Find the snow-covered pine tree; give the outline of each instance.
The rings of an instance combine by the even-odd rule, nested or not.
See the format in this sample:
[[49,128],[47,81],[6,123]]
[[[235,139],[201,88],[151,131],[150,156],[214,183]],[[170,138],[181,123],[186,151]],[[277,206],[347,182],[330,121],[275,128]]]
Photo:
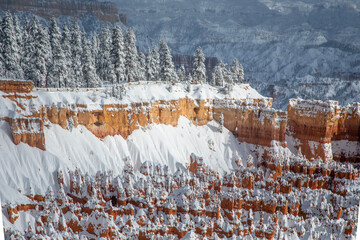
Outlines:
[[111,37],[110,30],[106,27],[102,29],[102,30],[100,38],[100,67],[98,71],[100,75],[99,76],[102,80],[113,84],[116,82],[116,76],[114,70],[114,66],[113,66],[110,54],[111,50]]
[[83,78],[81,61],[83,48],[82,50],[82,40],[83,34],[77,22],[75,21],[74,21],[70,31],[70,38],[71,54],[71,58],[72,64],[71,62],[72,73],[73,73],[71,77],[73,78],[70,82],[70,83],[69,87],[74,88],[78,88],[83,86]]
[[52,61],[52,55],[48,30],[48,28],[42,27],[41,24],[38,33],[38,38],[35,38],[36,44],[35,43],[36,48],[40,54],[39,62],[42,64],[42,61],[44,61],[45,68],[43,78],[44,76],[44,80],[41,79],[41,82],[39,82],[39,86],[43,87],[47,87],[47,80],[48,68],[49,68]]
[[13,21],[15,36],[17,43],[17,44],[19,48],[19,62],[21,62],[21,58],[23,54],[23,49],[24,43],[23,38],[24,30],[20,25],[18,17],[15,13],[13,16]]
[[30,24],[29,35],[25,47],[25,57],[24,61],[25,69],[25,74],[26,78],[33,81],[36,87],[45,87],[46,85],[47,70],[46,61],[51,61],[50,57],[51,55],[50,44],[49,40],[48,31],[41,26],[37,18],[35,16]]
[[64,85],[65,87],[69,87],[73,88],[75,85],[73,81],[74,81],[73,74],[74,76],[74,72],[72,68],[72,57],[71,38],[71,34],[66,24],[63,27],[61,42],[61,46],[63,50],[65,57],[65,63],[67,71],[66,73]]
[[9,78],[14,78],[19,79],[23,78],[23,71],[20,65],[20,50],[15,34],[16,34],[14,28],[12,15],[7,11],[1,22],[0,27],[0,60],[2,63],[4,71],[4,75]]
[[241,83],[244,82],[244,72],[243,68],[241,64],[239,64],[238,60],[235,58],[232,63],[230,67],[230,74],[233,82],[237,83]]
[[180,65],[182,66],[178,69],[177,73],[179,81],[185,81],[186,79],[185,80],[186,76],[186,71],[184,65]]
[[48,76],[48,87],[56,87],[61,88],[65,87],[65,80],[67,76],[67,66],[64,52],[62,48],[61,41],[61,35],[60,30],[54,18],[52,18],[49,30],[50,39],[50,43],[52,51],[52,63],[49,69]]
[[194,58],[193,71],[193,77],[194,81],[204,83],[206,80],[206,73],[205,62],[205,58],[203,53],[201,47],[198,47],[195,54]]
[[175,81],[177,80],[177,76],[174,68],[174,64],[172,58],[172,56],[168,47],[165,41],[162,41],[160,44],[160,79],[163,81]]
[[157,47],[156,46],[150,51],[149,49],[147,57],[146,77],[148,81],[154,81],[158,80],[160,68],[159,59],[159,52]]
[[0,58],[0,76],[4,76],[4,66],[2,61]]
[[138,61],[139,65],[138,70],[138,74],[137,74],[140,81],[142,80],[146,80],[146,57],[144,53],[141,53],[140,52]]
[[91,51],[93,56],[95,60],[95,64],[97,70],[98,68],[98,64],[99,60],[98,62],[99,56],[98,58],[99,50],[99,37],[97,33],[95,32],[93,32],[92,35],[91,41],[90,41],[92,45],[91,47]]
[[219,64],[215,66],[212,76],[212,81],[213,85],[224,87],[225,85],[224,71],[225,65],[221,60]]
[[124,39],[122,34],[122,30],[120,26],[116,25],[113,29],[112,40],[111,58],[114,67],[114,71],[116,76],[116,82],[123,81],[125,80],[125,62],[124,43]]
[[239,64],[239,79],[240,81],[239,82],[245,83],[244,70],[242,64]]
[[82,66],[83,75],[84,79],[85,87],[92,88],[99,86],[100,81],[98,76],[96,72],[95,63],[95,61],[92,54],[91,49],[92,44],[86,39],[84,41],[83,47]]
[[134,33],[132,29],[128,28],[125,35],[124,45],[125,49],[125,72],[127,80],[128,81],[138,81],[138,75],[137,77],[139,63],[138,62],[138,55],[136,47],[136,38]]

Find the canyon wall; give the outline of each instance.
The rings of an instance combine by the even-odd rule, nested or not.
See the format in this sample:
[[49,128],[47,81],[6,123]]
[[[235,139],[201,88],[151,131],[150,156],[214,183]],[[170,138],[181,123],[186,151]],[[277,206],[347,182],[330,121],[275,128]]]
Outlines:
[[[118,10],[115,4],[93,1],[67,1],[57,0],[53,1],[31,0],[9,0],[5,1],[0,1],[0,9],[5,10],[14,10],[18,11],[31,12],[42,17],[49,19],[52,17],[67,16],[71,16],[77,18],[82,17],[88,15],[92,15],[98,18],[103,21],[108,22],[119,22],[119,17]],[[126,18],[124,18],[124,15],[121,15],[121,20],[126,23]]]
[[[149,124],[163,124],[177,126],[179,117],[184,116],[197,125],[203,125],[214,119],[220,122],[223,117],[223,125],[233,133],[242,142],[269,147],[277,143],[284,147],[288,146],[292,149],[298,150],[306,159],[319,158],[326,160],[334,159],[338,161],[360,162],[360,104],[356,103],[343,107],[339,106],[337,102],[310,101],[297,99],[293,99],[289,101],[287,112],[272,109],[272,98],[244,99],[239,100],[229,99],[193,99],[185,97],[174,100],[159,100],[148,102],[125,104],[105,104],[96,110],[90,110],[87,105],[78,104],[43,106],[38,110],[34,111],[30,110],[30,114],[12,119],[8,117],[6,119],[10,124],[15,143],[24,142],[41,149],[46,149],[43,131],[44,123],[49,122],[57,124],[66,129],[79,125],[83,125],[99,138],[109,136],[120,135],[126,139],[133,131]],[[20,104],[19,99],[30,100],[37,97],[31,95],[32,86],[30,82],[22,81],[1,81],[0,89],[8,94],[2,96],[13,100],[21,110],[28,108],[27,104]]]
[[292,138],[290,142],[296,149],[301,149],[301,153],[309,159],[319,157],[328,160],[334,159],[343,161],[360,162],[360,150],[359,146],[360,136],[360,104],[356,103],[346,106],[339,106],[338,102],[330,101],[326,102],[318,101],[310,101],[298,99],[291,99],[287,107],[288,113],[287,134]]

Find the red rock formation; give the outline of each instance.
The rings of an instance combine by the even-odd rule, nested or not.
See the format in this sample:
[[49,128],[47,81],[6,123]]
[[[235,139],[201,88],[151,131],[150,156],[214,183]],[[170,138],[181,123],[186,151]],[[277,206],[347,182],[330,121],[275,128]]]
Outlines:
[[37,118],[17,118],[15,119],[10,119],[11,132],[13,137],[13,140],[16,145],[22,142],[26,143],[32,147],[36,147],[40,149],[45,150],[45,138],[43,128],[43,122],[41,119]]
[[33,84],[31,81],[17,80],[0,80],[0,91],[2,91],[6,93],[29,93],[31,92],[33,88]]
[[[330,161],[333,157],[331,149],[331,145],[332,141],[344,140],[358,143],[360,140],[360,110],[360,104],[356,103],[345,107],[340,107],[337,102],[330,101],[326,102],[318,101],[311,101],[296,99],[290,99],[288,107],[288,134],[300,143],[295,143],[294,147],[301,149],[302,154],[309,159],[319,157]],[[360,153],[357,152],[353,153],[348,151],[354,149],[345,149],[343,152],[341,148],[339,151],[334,151],[334,159],[339,160],[355,162],[360,161]]]
[[252,102],[227,100],[214,100],[214,119],[218,121],[220,120],[220,115],[223,114],[224,118],[224,126],[236,135],[240,141],[264,146],[271,146],[272,140],[278,141],[285,147],[286,116],[285,112],[275,110],[270,108],[272,104],[272,99],[256,99]]

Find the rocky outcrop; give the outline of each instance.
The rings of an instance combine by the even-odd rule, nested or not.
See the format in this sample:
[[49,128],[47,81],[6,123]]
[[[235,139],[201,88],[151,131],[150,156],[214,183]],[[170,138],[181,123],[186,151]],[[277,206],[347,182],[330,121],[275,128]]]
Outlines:
[[[338,102],[330,101],[326,102],[318,101],[310,101],[298,99],[290,99],[288,107],[288,135],[292,137],[291,142],[296,149],[301,149],[301,153],[309,159],[319,157],[323,159],[329,160],[333,159],[347,161],[356,162],[360,161],[359,154],[356,150],[360,139],[360,104],[356,103],[343,107],[339,106]],[[342,147],[341,144],[352,144],[352,147]],[[331,148],[334,141],[335,148]]]
[[[0,9],[5,10],[15,10],[20,11],[31,12],[42,17],[50,19],[52,17],[67,16],[71,16],[77,18],[82,17],[88,15],[92,15],[104,21],[109,22],[119,22],[119,17],[118,10],[116,5],[108,2],[86,1],[69,1],[57,0],[53,1],[31,0],[12,0],[8,1],[0,1]],[[122,20],[124,20],[124,16],[122,14]],[[125,22],[126,24],[126,17]]]
[[32,81],[16,80],[0,80],[0,91],[2,91],[6,93],[30,93],[33,89],[33,85]]
[[272,101],[271,99],[256,99],[256,100],[249,102],[245,100],[244,101],[222,100],[214,100],[214,120],[220,121],[221,113],[224,119],[224,126],[236,135],[240,141],[263,146],[271,146],[272,141],[276,141],[281,143],[281,145],[286,146],[285,139],[285,134],[287,123],[286,112],[271,109]]
[[44,129],[43,121],[39,118],[16,118],[14,119],[9,119],[9,122],[11,127],[11,131],[14,143],[17,145],[21,142],[26,143],[32,147],[36,147],[42,150],[45,150],[45,142]]

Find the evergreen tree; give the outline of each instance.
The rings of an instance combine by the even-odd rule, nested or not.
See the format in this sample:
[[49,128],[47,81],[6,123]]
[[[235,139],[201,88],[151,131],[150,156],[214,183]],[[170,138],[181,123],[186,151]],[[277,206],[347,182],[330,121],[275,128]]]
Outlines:
[[124,44],[125,46],[125,72],[127,80],[128,81],[136,81],[138,80],[137,76],[138,70],[138,55],[136,47],[136,40],[135,35],[132,29],[130,28],[126,31]]
[[15,36],[19,50],[18,55],[19,53],[19,63],[21,63],[21,57],[22,59],[24,48],[23,50],[24,45],[24,41],[23,36],[25,31],[24,30],[20,25],[19,20],[17,16],[18,15],[14,15],[13,17],[13,21]]
[[[42,77],[41,75],[41,79],[39,82],[39,86],[43,87],[47,87],[47,78],[48,70],[50,67],[52,60],[52,55],[49,36],[48,29],[43,27],[42,28],[41,24],[38,32],[37,38],[35,38],[36,44],[35,42],[36,49],[39,53],[39,61],[40,65],[42,65],[44,61],[44,68],[45,67]],[[43,67],[38,68],[40,69],[41,68],[42,69]]]
[[174,68],[174,64],[172,58],[172,56],[168,47],[165,41],[162,41],[160,45],[160,79],[163,81],[175,81],[177,80],[177,76]]
[[114,67],[114,71],[116,76],[116,80],[117,82],[126,80],[125,79],[125,62],[124,43],[124,39],[122,33],[121,27],[117,25],[113,28],[112,41],[111,57],[112,63]]
[[50,43],[52,51],[52,63],[49,69],[48,78],[48,86],[51,87],[56,87],[61,88],[65,87],[65,82],[67,75],[67,66],[64,52],[62,48],[61,41],[61,35],[60,30],[54,18],[52,18],[49,30],[50,39]]
[[193,79],[198,82],[202,82],[202,83],[206,81],[206,73],[205,62],[205,58],[203,53],[201,47],[198,47],[196,51],[196,53],[194,57],[193,72]]
[[225,85],[225,80],[227,72],[226,67],[226,65],[222,62],[224,61],[220,61],[220,63],[216,66],[215,66],[212,77],[212,81],[214,85],[224,87]]
[[51,53],[48,33],[46,29],[42,28],[37,18],[35,16],[31,23],[28,40],[26,47],[26,51],[25,60],[26,63],[25,74],[28,79],[33,81],[35,86],[40,87],[45,87],[46,85],[47,70],[46,61],[50,60]]
[[0,58],[0,76],[4,76],[6,74],[4,73],[5,69],[4,71],[4,66],[2,61]]
[[146,57],[144,53],[140,53],[139,55],[138,64],[139,62],[138,72],[137,77],[138,75],[139,80],[145,80],[146,66]]
[[158,48],[155,46],[151,51],[149,50],[148,52],[146,64],[146,76],[147,80],[151,81],[155,81],[158,80],[160,68],[159,59],[159,55]]
[[75,79],[73,78],[74,72],[72,68],[72,57],[71,38],[71,34],[66,24],[63,27],[63,29],[61,41],[61,47],[62,47],[65,58],[65,69],[67,69],[64,84],[65,87],[74,87],[75,85],[73,81]]
[[83,53],[82,60],[82,68],[85,85],[85,87],[91,88],[99,86],[100,82],[100,80],[96,72],[95,63],[91,49],[92,44],[87,40],[85,38],[84,43]]
[[182,66],[178,69],[177,74],[180,82],[181,81],[185,81],[186,79],[185,80],[186,76],[186,71],[184,65],[180,65]]
[[109,29],[107,27],[102,30],[101,34],[100,49],[100,65],[98,70],[99,74],[99,77],[104,81],[106,81],[113,84],[116,82],[116,78],[110,54],[111,50],[111,37]]
[[13,22],[12,16],[11,16],[10,12],[6,12],[1,22],[0,27],[0,60],[2,63],[4,71],[4,75],[9,78],[15,78],[19,79],[23,78],[23,71],[20,65],[20,51],[17,40],[15,36],[15,32]]
[[82,54],[82,33],[79,26],[77,22],[74,21],[70,32],[71,60],[72,76],[70,77],[74,78],[70,81],[70,86],[68,87],[75,88],[81,87],[84,85],[83,82],[83,78],[81,62]]
[[235,58],[232,63],[230,67],[230,74],[233,82],[239,83],[244,82],[244,72],[243,68],[241,64],[239,64],[238,60]]

